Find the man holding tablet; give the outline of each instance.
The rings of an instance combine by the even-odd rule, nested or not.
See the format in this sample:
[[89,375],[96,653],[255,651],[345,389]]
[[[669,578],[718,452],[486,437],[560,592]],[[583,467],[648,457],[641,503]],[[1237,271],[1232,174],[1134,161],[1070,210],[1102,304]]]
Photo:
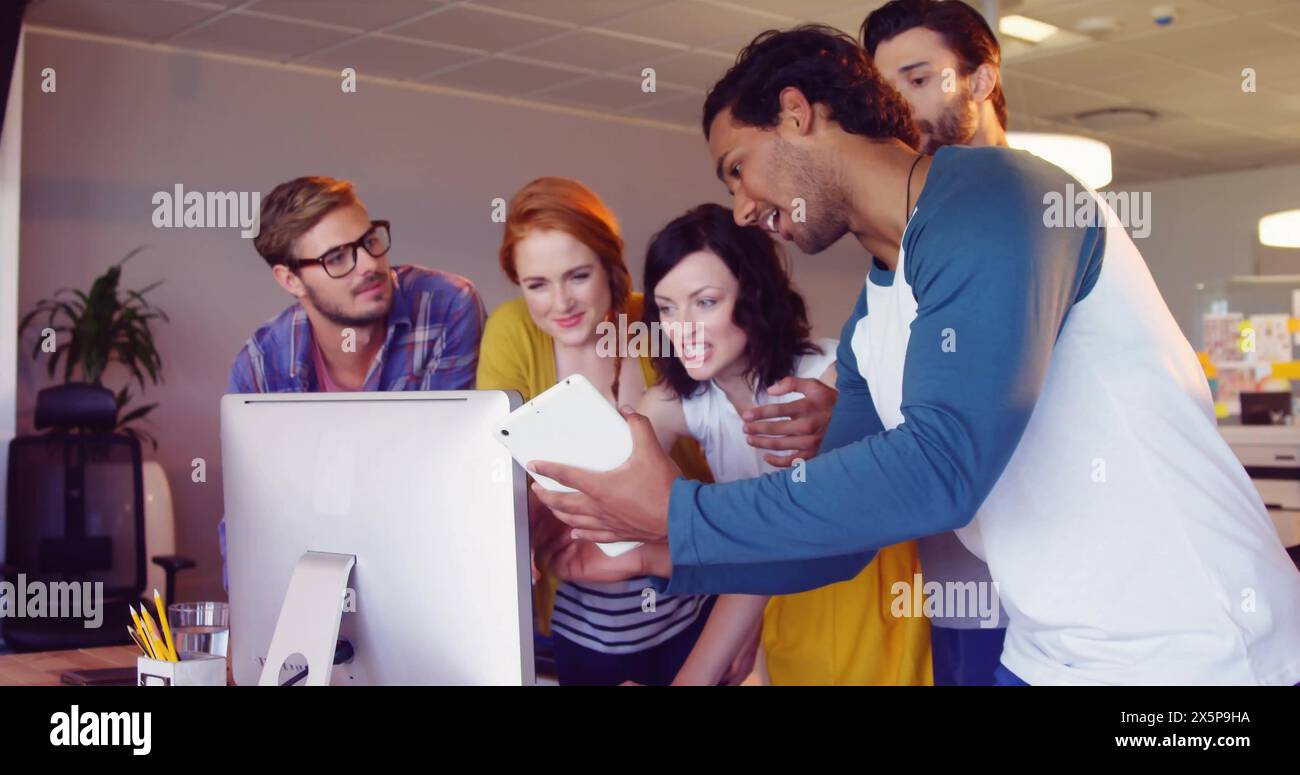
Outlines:
[[[916,140],[905,102],[881,80],[853,39],[827,28],[803,27],[756,37],[706,98],[704,128],[716,169],[733,196],[737,222],[763,225],[812,255],[850,232],[875,260],[840,339],[837,367],[840,397],[820,453],[798,477],[785,472],[713,486],[680,479],[643,418],[626,411],[634,437],[633,456],[619,469],[600,474],[537,461],[535,471],[582,491],[537,493],[582,539],[661,542],[639,550],[670,593],[783,593],[813,588],[857,574],[877,547],[952,529],[988,565],[1011,618],[998,676],[1001,684],[1294,683],[1300,680],[1300,575],[1283,550],[1256,491],[1215,426],[1206,379],[1127,233],[1112,217],[1094,225],[1046,226],[1044,196],[1075,182],[1065,172],[1026,153],[1000,148],[944,147],[928,158],[908,147]],[[801,223],[790,218],[797,205],[807,214]]]

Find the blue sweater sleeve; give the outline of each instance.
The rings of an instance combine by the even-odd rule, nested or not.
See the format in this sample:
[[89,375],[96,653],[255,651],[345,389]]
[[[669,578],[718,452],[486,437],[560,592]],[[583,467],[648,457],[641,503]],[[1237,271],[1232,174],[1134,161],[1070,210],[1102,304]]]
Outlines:
[[651,577],[651,583],[660,594],[740,594],[763,595],[794,594],[856,577],[871,561],[875,552],[866,552],[807,560],[780,561],[734,564],[719,564],[707,566],[674,565],[673,576],[667,580]]
[[[703,567],[683,564],[676,564],[670,583],[655,581],[660,592],[702,594],[726,593],[749,594],[788,594],[809,590],[855,577],[873,559],[875,552],[870,550],[837,556],[787,561],[757,562]],[[822,454],[883,430],[866,383],[860,376],[855,356],[849,343],[853,330],[853,322],[864,314],[866,299],[862,292],[844,330],[838,347],[836,368],[838,397],[821,450]]]
[[[1046,227],[1043,222],[1043,193],[1063,189],[1068,179],[1045,164],[1000,148],[971,163],[933,167],[918,214],[904,236],[905,270],[918,305],[906,354],[900,425],[859,438],[808,461],[802,483],[782,471],[750,480],[710,485],[678,480],[673,487],[669,512],[669,540],[674,570],[693,586],[707,587],[716,566],[719,580],[733,580],[735,566],[844,556],[963,526],[972,518],[1007,464],[1027,424],[1045,378],[1053,346],[1070,306],[1088,292],[1100,269],[1105,234],[1098,227]],[[850,330],[840,341],[851,344]]]

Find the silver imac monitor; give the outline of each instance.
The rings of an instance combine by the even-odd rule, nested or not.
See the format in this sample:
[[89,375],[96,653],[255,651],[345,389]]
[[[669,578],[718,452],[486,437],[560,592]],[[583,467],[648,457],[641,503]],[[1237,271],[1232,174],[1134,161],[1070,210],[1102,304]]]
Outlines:
[[333,666],[331,684],[534,684],[531,593],[525,477],[490,431],[520,402],[516,393],[500,391],[228,394],[221,400],[221,436],[233,675],[239,685],[257,685],[294,566],[307,550],[355,556],[339,637],[352,643],[352,661]]

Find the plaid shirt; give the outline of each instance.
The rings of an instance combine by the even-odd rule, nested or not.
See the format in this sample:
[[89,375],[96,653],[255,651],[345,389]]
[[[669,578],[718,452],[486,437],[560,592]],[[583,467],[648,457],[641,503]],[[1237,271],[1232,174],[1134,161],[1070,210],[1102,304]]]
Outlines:
[[[474,388],[479,344],[485,320],[485,309],[471,281],[455,275],[408,265],[391,269],[394,291],[385,342],[364,383],[364,391],[439,390],[470,389]],[[313,361],[314,338],[309,320],[301,303],[296,303],[258,329],[239,352],[232,366],[227,393],[280,392],[316,392],[320,389]]]

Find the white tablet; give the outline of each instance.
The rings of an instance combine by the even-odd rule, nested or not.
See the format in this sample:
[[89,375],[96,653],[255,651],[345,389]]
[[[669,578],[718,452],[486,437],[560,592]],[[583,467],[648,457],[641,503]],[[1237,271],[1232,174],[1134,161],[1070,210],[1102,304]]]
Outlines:
[[[624,463],[631,456],[633,441],[627,422],[584,376],[576,374],[564,379],[515,410],[494,431],[495,437],[525,469],[531,461],[550,461],[598,471],[608,471]],[[608,556],[617,556],[640,545],[637,541],[597,544]],[[573,492],[573,488],[567,487],[547,477],[528,472],[544,487],[552,491]]]

